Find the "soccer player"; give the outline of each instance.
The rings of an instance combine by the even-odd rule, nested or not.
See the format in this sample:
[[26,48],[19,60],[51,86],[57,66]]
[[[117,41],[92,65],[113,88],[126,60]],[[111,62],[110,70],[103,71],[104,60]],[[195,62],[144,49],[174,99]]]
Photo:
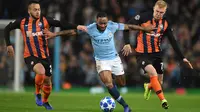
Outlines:
[[[63,24],[59,21],[55,20],[51,18],[47,18],[41,15],[40,5],[39,2],[35,1],[30,1],[28,5],[28,11],[29,15],[30,16],[19,19],[14,20],[16,21],[11,22],[6,26],[4,31],[6,44],[7,46],[7,51],[9,56],[14,56],[14,51],[13,47],[10,42],[10,36],[9,32],[14,29],[20,29],[23,36],[24,44],[24,56],[25,62],[29,68],[33,70],[36,74],[35,79],[35,96],[36,104],[39,106],[44,106],[46,109],[51,110],[52,108],[48,101],[48,98],[52,90],[52,84],[51,80],[52,72],[52,67],[51,62],[49,56],[48,42],[46,38],[43,33],[44,28],[45,29],[50,29],[48,28],[52,26],[61,27],[67,29],[71,28],[73,29],[77,29],[86,31],[87,27],[79,25],[74,25],[69,23],[67,24]],[[40,90],[42,90],[44,94],[42,95],[44,96],[41,95]]]
[[136,49],[135,47],[137,61],[138,65],[150,76],[150,83],[145,83],[144,86],[145,90],[144,94],[144,98],[147,100],[149,99],[151,90],[152,89],[154,90],[161,101],[162,106],[164,109],[168,109],[168,105],[167,101],[164,96],[164,94],[162,90],[161,85],[163,82],[163,66],[162,55],[162,51],[161,46],[160,48],[162,38],[167,37],[172,46],[180,59],[185,63],[192,69],[193,68],[189,61],[184,57],[179,48],[173,35],[173,30],[172,30],[170,25],[166,18],[165,19],[164,15],[167,9],[167,4],[164,0],[159,0],[155,3],[154,7],[153,12],[147,12],[139,14],[132,18],[129,22],[130,24],[134,24],[142,26],[146,26],[150,24],[154,25],[157,29],[154,30],[154,33],[148,33],[141,31],[139,31],[139,32],[136,39]]
[[[116,50],[114,40],[114,33],[118,30],[141,30],[149,32],[155,28],[150,25],[149,27],[141,27],[136,25],[132,25],[120,23],[116,23],[111,21],[108,21],[107,14],[103,12],[99,12],[101,13],[98,13],[96,18],[96,22],[87,26],[88,33],[91,38],[92,44],[94,51],[94,56],[96,61],[96,65],[97,71],[99,74],[101,81],[104,83],[108,90],[111,96],[120,104],[124,107],[124,112],[131,112],[131,110],[128,105],[124,100],[117,89],[116,85],[114,83],[113,85],[112,72],[116,77],[116,79],[121,86],[125,86],[125,82],[124,71],[122,63],[120,58]],[[48,32],[50,31],[45,30],[45,35],[49,37],[50,38],[52,38],[59,35],[71,35],[76,34],[76,30],[67,30],[59,32],[54,33]]]

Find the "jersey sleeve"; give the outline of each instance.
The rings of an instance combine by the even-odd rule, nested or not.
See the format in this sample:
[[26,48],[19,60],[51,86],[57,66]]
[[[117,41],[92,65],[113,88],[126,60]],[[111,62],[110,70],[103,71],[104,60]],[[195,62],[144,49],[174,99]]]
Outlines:
[[128,23],[129,24],[139,25],[143,22],[141,20],[141,16],[142,15],[138,14],[136,15],[129,20]]
[[152,17],[152,12],[146,12],[138,14],[137,14],[131,18],[128,22],[128,24],[140,25],[148,20],[148,19]]
[[71,29],[77,29],[77,27],[78,25],[66,22],[62,22],[58,20],[53,19],[53,18],[48,17],[46,18],[48,22],[48,23],[50,26],[51,27],[60,27],[62,29],[66,29],[64,30]]
[[167,37],[173,48],[176,53],[181,60],[183,60],[185,58],[182,53],[178,45],[174,35],[173,34],[173,29],[172,29],[170,24],[169,23],[165,32],[164,31],[164,36],[168,36]]
[[[144,14],[137,14],[131,18],[127,23],[128,24],[140,25],[142,22],[142,18],[144,17],[140,17]],[[129,30],[125,30],[124,33],[124,43],[126,44],[130,44],[129,34]]]
[[10,31],[14,29],[20,29],[20,24],[22,19],[17,19],[11,22],[5,27],[4,31],[4,35],[5,41],[7,46],[11,45],[10,38]]
[[118,30],[124,30],[125,25],[122,23],[118,23],[110,21],[109,22],[108,24],[111,26],[109,26],[112,31],[112,32],[116,32]]
[[93,24],[90,24],[86,26],[88,31],[87,30],[87,34],[91,35],[93,33],[93,29],[96,28],[96,26],[95,28],[96,23],[91,23]]

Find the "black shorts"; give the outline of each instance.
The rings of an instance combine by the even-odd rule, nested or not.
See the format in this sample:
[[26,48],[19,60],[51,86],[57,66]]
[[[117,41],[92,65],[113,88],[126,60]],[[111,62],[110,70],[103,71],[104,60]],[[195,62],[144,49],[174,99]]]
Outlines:
[[45,70],[45,75],[48,76],[52,76],[52,66],[51,62],[49,58],[46,58],[44,59],[33,56],[29,56],[31,57],[24,58],[26,64],[29,69],[29,70],[33,70],[33,67],[38,63],[40,63],[44,66]]
[[137,52],[136,57],[138,66],[144,70],[146,72],[144,69],[146,66],[150,64],[153,65],[153,66],[156,70],[158,74],[163,74],[164,70],[164,68],[162,58],[162,54],[160,53],[144,54],[138,53]]

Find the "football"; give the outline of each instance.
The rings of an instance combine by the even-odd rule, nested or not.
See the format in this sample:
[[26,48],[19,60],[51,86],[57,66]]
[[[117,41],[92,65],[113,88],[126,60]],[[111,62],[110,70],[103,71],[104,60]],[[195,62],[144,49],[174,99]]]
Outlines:
[[101,99],[100,103],[100,107],[103,112],[113,112],[114,108],[115,110],[116,105],[115,100],[112,98],[108,96],[104,97],[103,99]]

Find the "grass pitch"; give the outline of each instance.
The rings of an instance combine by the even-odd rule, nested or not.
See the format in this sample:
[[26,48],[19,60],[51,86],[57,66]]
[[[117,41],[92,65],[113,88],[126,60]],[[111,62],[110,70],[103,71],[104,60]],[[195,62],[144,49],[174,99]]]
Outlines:
[[[167,110],[162,109],[159,101],[155,94],[151,96],[150,100],[146,101],[143,98],[143,93],[134,93],[130,92],[130,93],[122,95],[126,101],[132,109],[132,112],[200,112],[200,104],[199,106],[200,99],[200,95],[198,94],[184,95],[180,96],[173,93],[167,93],[166,96],[170,106],[171,107]],[[109,94],[108,93],[102,94],[92,95],[87,92],[59,92],[57,93],[53,92],[49,100],[54,109],[52,112],[101,112],[99,105],[100,99],[104,97],[105,96],[109,96]],[[44,107],[39,107],[35,104],[33,92],[17,93],[4,92],[0,92],[0,112],[47,112]],[[118,103],[114,111],[115,112],[123,112],[123,109]]]

